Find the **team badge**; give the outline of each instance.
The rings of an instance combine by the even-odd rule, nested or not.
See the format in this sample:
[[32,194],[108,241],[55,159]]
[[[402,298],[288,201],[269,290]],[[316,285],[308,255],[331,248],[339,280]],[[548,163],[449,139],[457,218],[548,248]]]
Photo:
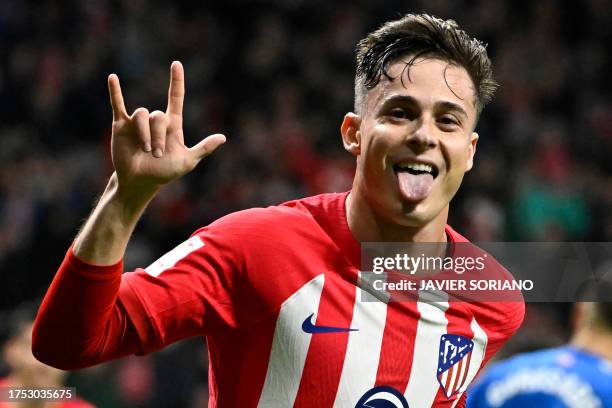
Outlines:
[[441,336],[440,341],[438,362],[437,377],[439,383],[443,390],[446,397],[449,398],[459,390],[464,384],[467,377],[471,357],[474,345],[473,341],[466,337],[460,335],[446,334]]

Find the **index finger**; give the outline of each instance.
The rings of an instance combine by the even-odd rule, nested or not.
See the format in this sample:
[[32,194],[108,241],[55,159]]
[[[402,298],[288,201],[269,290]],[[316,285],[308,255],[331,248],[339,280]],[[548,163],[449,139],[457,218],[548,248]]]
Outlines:
[[168,102],[167,113],[172,114],[182,115],[184,97],[185,93],[184,82],[184,72],[182,64],[178,61],[174,61],[171,65],[171,71],[170,84],[168,94]]
[[115,74],[111,74],[108,78],[108,85],[111,105],[113,113],[113,117],[115,120],[124,117],[128,117],[126,110],[122,94],[118,76]]

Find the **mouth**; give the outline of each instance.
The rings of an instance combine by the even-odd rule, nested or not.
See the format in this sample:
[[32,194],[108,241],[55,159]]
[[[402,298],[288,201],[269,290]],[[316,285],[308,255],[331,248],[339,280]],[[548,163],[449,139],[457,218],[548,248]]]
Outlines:
[[432,163],[411,160],[409,161],[403,161],[396,163],[393,167],[396,177],[400,194],[404,201],[416,203],[424,200],[431,194],[435,180],[439,174],[439,170],[437,166]]
[[405,172],[415,176],[426,174],[430,174],[434,179],[438,176],[439,172],[438,168],[435,165],[426,163],[418,163],[399,163],[394,165],[393,168],[396,174],[401,172]]

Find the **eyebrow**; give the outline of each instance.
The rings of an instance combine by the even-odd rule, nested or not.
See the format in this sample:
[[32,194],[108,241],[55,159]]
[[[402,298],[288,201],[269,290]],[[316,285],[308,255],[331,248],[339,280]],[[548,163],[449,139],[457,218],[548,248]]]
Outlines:
[[[382,102],[381,108],[390,104],[395,103],[402,104],[420,105],[417,99],[411,96],[407,95],[393,95]],[[462,115],[467,119],[468,115],[466,111],[459,105],[453,102],[447,101],[441,101],[435,103],[435,108],[441,108],[448,111],[452,110]]]

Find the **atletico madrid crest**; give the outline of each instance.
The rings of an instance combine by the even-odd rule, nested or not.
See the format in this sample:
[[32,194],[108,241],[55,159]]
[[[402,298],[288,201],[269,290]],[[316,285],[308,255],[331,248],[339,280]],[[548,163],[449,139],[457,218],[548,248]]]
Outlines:
[[438,381],[443,390],[446,397],[449,398],[459,390],[464,385],[468,372],[471,357],[474,345],[472,340],[464,336],[451,334],[445,334],[440,337],[439,355],[438,359],[437,376]]

